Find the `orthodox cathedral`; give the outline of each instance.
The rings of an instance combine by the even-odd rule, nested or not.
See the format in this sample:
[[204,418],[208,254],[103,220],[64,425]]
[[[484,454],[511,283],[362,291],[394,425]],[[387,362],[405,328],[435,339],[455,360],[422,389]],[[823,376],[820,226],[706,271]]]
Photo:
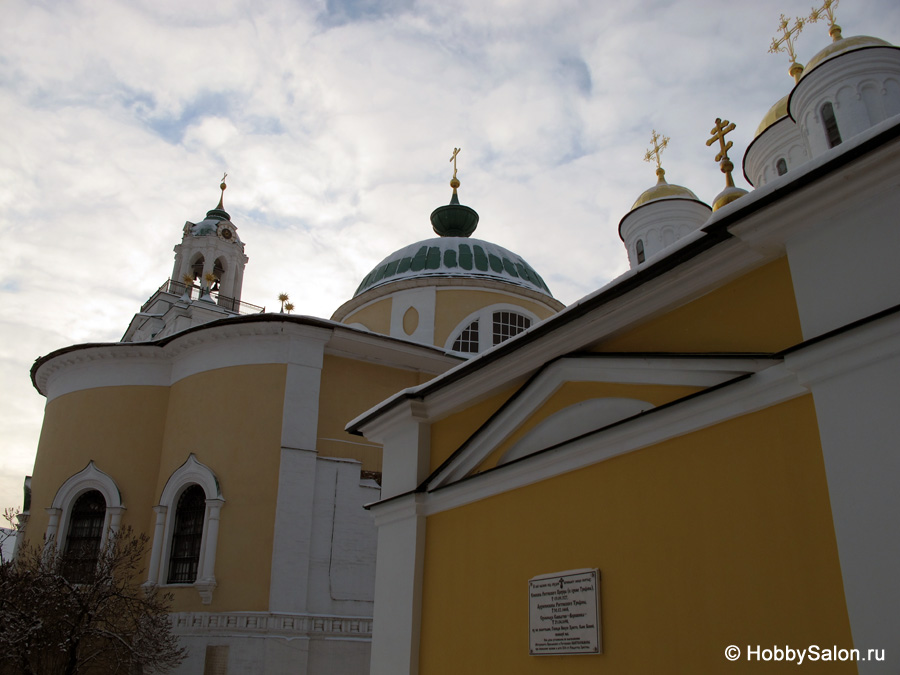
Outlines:
[[652,134],[658,182],[640,195],[618,226],[632,269],[566,308],[554,298],[539,273],[517,254],[474,236],[479,214],[460,202],[455,168],[450,202],[430,214],[434,236],[385,256],[330,319],[265,312],[240,297],[248,255],[222,200],[197,223],[185,222],[171,277],[143,304],[118,343],[74,345],[37,359],[30,376],[48,403],[19,537],[59,547],[88,570],[108,535],[127,525],[152,537],[143,583],[173,592],[172,624],[190,653],[178,673],[352,673],[380,675],[459,673],[671,673],[758,672],[761,660],[819,661],[822,672],[896,673],[900,665],[900,415],[900,221],[900,49],[874,37],[843,37],[826,2],[831,42],[803,67],[795,60],[792,27],[772,47],[789,51],[794,87],[767,113],[742,161],[751,193],[734,187],[727,135],[735,125],[719,118],[710,132],[727,185],[708,205],[687,188],[667,182],[660,157],[668,139]]

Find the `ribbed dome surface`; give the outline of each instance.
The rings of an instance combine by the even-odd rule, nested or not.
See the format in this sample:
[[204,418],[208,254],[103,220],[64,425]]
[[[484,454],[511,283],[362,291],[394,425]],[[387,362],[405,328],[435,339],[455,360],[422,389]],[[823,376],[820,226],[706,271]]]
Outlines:
[[417,242],[392,253],[377,265],[363,280],[355,292],[354,297],[370,289],[393,282],[410,279],[436,277],[453,277],[495,280],[516,285],[551,296],[551,292],[537,272],[519,256],[498,245],[472,238],[445,236]]

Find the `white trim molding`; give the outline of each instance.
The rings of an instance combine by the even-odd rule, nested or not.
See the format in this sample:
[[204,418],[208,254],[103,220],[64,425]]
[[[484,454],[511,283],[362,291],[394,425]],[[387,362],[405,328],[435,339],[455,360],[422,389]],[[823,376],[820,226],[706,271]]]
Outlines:
[[83,470],[67,479],[59,488],[51,504],[46,510],[49,515],[46,537],[47,542],[55,541],[58,548],[64,545],[69,523],[69,513],[76,500],[83,494],[92,490],[98,491],[104,498],[106,507],[101,546],[105,544],[110,533],[115,534],[120,526],[122,514],[125,510],[117,484],[109,475],[98,469],[92,459]]
[[181,636],[273,637],[287,638],[318,637],[328,639],[344,639],[370,641],[372,633],[372,618],[366,617],[327,615],[301,613],[261,612],[227,612],[221,613],[199,612],[180,612],[169,615],[175,634]]
[[192,485],[199,485],[206,495],[206,503],[197,577],[192,585],[199,593],[203,604],[210,604],[216,584],[214,571],[221,509],[225,502],[216,475],[191,453],[185,463],[171,475],[162,492],[159,504],[154,507],[156,518],[148,576],[145,586],[171,586],[167,580],[168,568],[178,500],[183,492]]

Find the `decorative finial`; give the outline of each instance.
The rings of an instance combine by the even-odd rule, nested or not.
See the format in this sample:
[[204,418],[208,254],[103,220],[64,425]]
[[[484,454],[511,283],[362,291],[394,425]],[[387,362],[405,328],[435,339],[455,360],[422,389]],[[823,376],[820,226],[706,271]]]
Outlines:
[[670,139],[667,136],[658,134],[655,129],[652,132],[651,140],[653,148],[647,150],[644,157],[644,161],[651,162],[655,162],[657,166],[656,174],[660,182],[665,182],[664,177],[665,172],[661,165],[661,153],[667,146]]
[[820,8],[812,7],[812,11],[808,19],[809,22],[816,23],[821,19],[825,18],[829,27],[829,33],[834,43],[842,39],[841,28],[835,21],[834,9],[838,6],[839,0],[824,0],[824,5]]
[[224,192],[227,187],[226,183],[224,182],[226,177],[227,177],[227,173],[223,173],[223,176],[220,183],[221,194],[219,203],[216,209],[224,210],[223,200],[224,198]]
[[792,62],[788,72],[798,83],[803,70],[803,66],[797,62],[796,54],[794,48],[794,42],[802,30],[806,20],[802,18],[796,18],[793,26],[788,28],[790,21],[781,13],[778,29],[782,34],[782,38],[773,38],[771,45],[769,49],[769,53],[787,52]]
[[430,218],[434,232],[442,237],[469,237],[477,226],[479,218],[477,212],[467,206],[460,204],[457,192],[460,182],[457,177],[457,156],[461,149],[454,148],[450,161],[454,165],[453,176],[450,182],[452,193],[449,205],[439,207],[433,211]]
[[735,187],[732,175],[734,166],[728,156],[728,151],[733,145],[732,141],[725,142],[725,135],[734,130],[736,125],[718,117],[711,131],[712,137],[706,141],[706,146],[711,146],[714,142],[719,141],[720,149],[714,160],[720,163],[721,170],[726,176],[726,188],[718,195],[713,204],[713,211],[745,194],[745,190]]
[[450,184],[453,189],[453,193],[456,194],[457,188],[460,186],[460,182],[457,178],[457,156],[461,149],[462,148],[454,148],[453,153],[449,161],[452,162],[454,167],[453,174]]

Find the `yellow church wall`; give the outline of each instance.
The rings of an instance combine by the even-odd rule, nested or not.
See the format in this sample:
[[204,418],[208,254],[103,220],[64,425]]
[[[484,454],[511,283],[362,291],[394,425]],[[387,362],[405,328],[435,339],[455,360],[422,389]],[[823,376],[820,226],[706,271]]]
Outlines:
[[447,418],[431,424],[430,443],[430,472],[435,471],[452,454],[515,393],[518,387],[511,387]]
[[678,399],[701,390],[703,387],[590,382],[566,382],[540,407],[530,415],[526,421],[490,454],[488,458],[475,470],[476,474],[496,466],[500,458],[517,442],[538,424],[556,412],[587,399],[616,397],[641,400],[658,406]]
[[362,470],[381,472],[382,466],[382,448],[344,430],[345,425],[351,420],[400,390],[426,382],[432,376],[421,372],[389,367],[332,355],[325,355],[320,386],[317,450],[320,456],[354,459],[362,462]]
[[552,315],[554,311],[542,304],[512,295],[482,290],[445,290],[438,288],[436,300],[435,323],[435,329],[434,333],[436,346],[443,347],[447,341],[451,337],[451,333],[466,317],[480,309],[491,305],[503,303],[521,307],[531,312],[542,319]]
[[392,303],[391,296],[377,301],[365,306],[343,318],[341,323],[346,324],[360,323],[373,332],[386,335],[390,334]]
[[[767,666],[745,659],[727,663],[723,652],[728,645],[795,646],[852,647],[813,402],[806,396],[638,451],[427,518],[423,590],[420,671],[431,675],[471,672],[519,675],[531,673],[756,673]],[[527,580],[539,574],[599,567],[603,654],[594,656],[529,656]],[[853,663],[817,663],[817,673],[856,673]]]
[[168,387],[154,386],[121,386],[97,388],[73,392],[54,399],[47,404],[37,452],[32,483],[32,509],[27,528],[27,538],[32,544],[41,545],[50,518],[44,509],[50,505],[63,483],[86,467],[88,460],[93,460],[97,468],[110,476],[118,486],[125,509],[121,522],[123,527],[130,526],[137,532],[152,534],[153,507],[156,503],[155,478],[159,470],[159,452],[162,442],[169,391]]
[[280,457],[281,430],[287,366],[280,364],[229,367],[200,373],[183,379],[172,385],[168,403],[167,420],[154,495],[157,501],[168,479],[192,453],[217,476],[225,502],[221,510],[215,573],[218,585],[210,605],[201,605],[198,593],[194,588],[166,587],[174,593],[173,611],[265,611],[268,607],[271,559]]
[[784,257],[765,265],[681,307],[625,333],[601,342],[594,350],[601,352],[635,352],[648,351],[671,352],[776,352],[803,341],[788,260]]

